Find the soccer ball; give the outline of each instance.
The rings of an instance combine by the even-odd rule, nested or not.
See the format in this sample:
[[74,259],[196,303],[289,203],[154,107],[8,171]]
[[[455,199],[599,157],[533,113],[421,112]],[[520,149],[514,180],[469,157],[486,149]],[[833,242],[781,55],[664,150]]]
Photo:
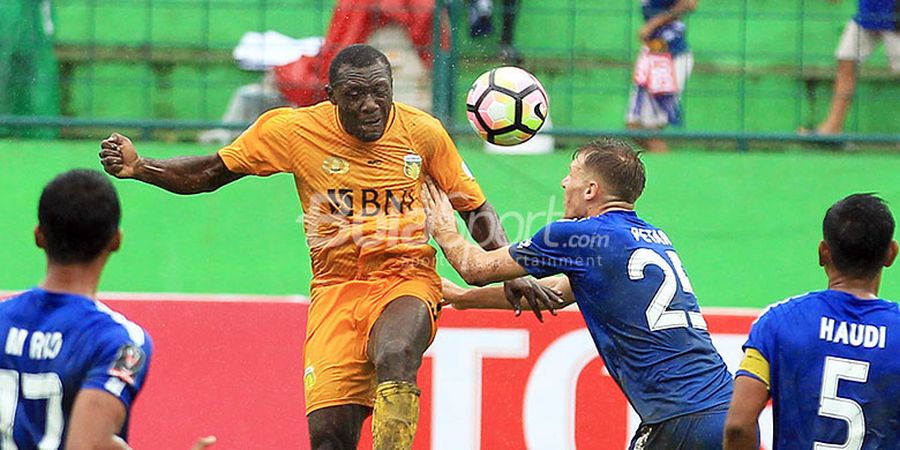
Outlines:
[[468,120],[475,131],[487,142],[503,146],[511,146],[527,141],[539,131],[547,117],[549,109],[549,101],[546,93],[540,82],[530,73],[520,68],[508,66],[493,69],[478,77],[469,90],[466,103]]

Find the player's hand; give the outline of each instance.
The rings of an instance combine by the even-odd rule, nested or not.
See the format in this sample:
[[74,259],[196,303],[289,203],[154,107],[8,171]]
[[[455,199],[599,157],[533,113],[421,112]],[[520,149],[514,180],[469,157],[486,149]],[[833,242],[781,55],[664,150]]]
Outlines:
[[429,176],[422,186],[421,193],[421,199],[426,211],[427,216],[426,223],[426,228],[431,235],[440,243],[440,238],[448,235],[457,233],[457,225],[454,210],[447,194],[438,187]]
[[447,279],[442,277],[442,285],[443,299],[441,303],[441,307],[452,305],[456,309],[466,309],[465,306],[458,303],[466,289],[458,285]]
[[564,301],[559,292],[551,288],[543,286],[534,279],[530,277],[523,277],[504,282],[504,291],[507,300],[513,307],[517,316],[521,315],[521,306],[520,299],[524,297],[537,318],[540,322],[544,322],[541,312],[541,306],[545,307],[553,316],[557,315],[556,308],[562,306]]
[[106,139],[100,142],[100,148],[99,157],[106,172],[118,178],[133,178],[140,163],[140,158],[131,140],[124,136],[117,133],[113,133]]
[[646,43],[650,41],[652,35],[657,27],[654,22],[648,22],[642,26],[638,33],[639,41]]
[[212,445],[216,443],[216,436],[207,436],[201,438],[197,440],[191,448],[191,450],[203,450]]
[[134,450],[129,446],[126,441],[125,441],[120,437],[116,435],[115,434],[112,438],[113,443],[117,446],[117,450]]

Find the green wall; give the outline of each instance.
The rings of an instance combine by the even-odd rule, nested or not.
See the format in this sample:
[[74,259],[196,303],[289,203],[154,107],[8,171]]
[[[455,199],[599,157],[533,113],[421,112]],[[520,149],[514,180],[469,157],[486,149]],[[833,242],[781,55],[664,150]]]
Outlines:
[[[691,131],[726,131],[791,132],[799,125],[812,126],[824,116],[831,96],[829,74],[834,64],[832,54],[845,22],[853,13],[856,2],[848,1],[836,5],[820,0],[701,0],[698,11],[689,18],[689,39],[695,53],[697,66],[687,89],[685,128]],[[527,66],[538,75],[550,93],[555,126],[603,129],[621,129],[624,118],[632,60],[637,48],[636,34],[642,21],[637,0],[548,0],[521,2],[515,42],[527,57]],[[58,43],[82,46],[89,56],[93,46],[112,46],[209,49],[229,52],[244,32],[272,29],[297,37],[324,34],[334,2],[326,0],[119,0],[111,1],[65,0],[54,2]],[[219,120],[233,88],[258,79],[257,73],[241,71],[225,57],[221,62],[182,64],[162,75],[140,60],[102,61],[75,65],[69,113],[79,117],[112,118],[161,118]],[[896,133],[900,128],[900,114],[884,114],[900,101],[900,85],[883,71],[887,64],[881,49],[866,66],[878,73],[861,84],[847,130],[866,133]],[[473,42],[464,23],[457,33],[460,53],[456,99],[457,120],[464,121],[463,100],[469,83],[483,71],[497,64],[495,56],[497,36]],[[815,100],[811,100],[801,74],[812,69],[827,78],[814,86]],[[495,16],[499,23],[500,1]]]
[[[645,154],[649,182],[637,209],[645,219],[665,229],[677,246],[702,305],[760,307],[793,294],[824,287],[824,276],[817,264],[816,248],[821,236],[821,220],[828,205],[852,192],[879,192],[900,213],[900,179],[896,175],[900,156],[887,154],[762,152],[718,153],[684,149],[669,155]],[[212,194],[179,196],[131,180],[114,181],[123,202],[124,245],[111,261],[100,288],[111,291],[213,293],[307,294],[310,277],[309,259],[299,220],[300,210],[290,175],[278,175],[268,178],[245,178]],[[0,290],[23,289],[35,284],[43,275],[43,256],[33,243],[32,230],[36,223],[36,206],[42,186],[59,172],[76,167],[98,168],[96,141],[26,141],[0,140],[0,194]],[[515,239],[522,239],[561,213],[562,198],[559,183],[566,172],[572,148],[541,156],[500,156],[487,154],[465,141],[460,151],[500,214],[507,232]],[[169,147],[159,144],[138,142],[138,148],[145,156],[166,157],[187,153],[206,154],[215,150],[208,147]],[[895,268],[887,271],[882,296],[900,299],[900,275]],[[447,276],[456,276],[442,259],[439,270]]]

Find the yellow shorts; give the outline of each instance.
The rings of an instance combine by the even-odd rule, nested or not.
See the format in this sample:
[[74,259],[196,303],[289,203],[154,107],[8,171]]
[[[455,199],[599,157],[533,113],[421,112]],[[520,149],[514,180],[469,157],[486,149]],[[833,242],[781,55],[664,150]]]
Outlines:
[[436,331],[436,321],[441,295],[440,279],[436,276],[426,276],[413,279],[391,277],[374,281],[353,281],[315,288],[312,293],[308,316],[305,347],[304,382],[307,414],[325,407],[349,404],[357,404],[371,407],[374,401],[375,383],[374,364],[368,359],[367,350],[370,331],[381,314],[390,302],[402,296],[412,296],[422,301],[431,310],[432,340]]

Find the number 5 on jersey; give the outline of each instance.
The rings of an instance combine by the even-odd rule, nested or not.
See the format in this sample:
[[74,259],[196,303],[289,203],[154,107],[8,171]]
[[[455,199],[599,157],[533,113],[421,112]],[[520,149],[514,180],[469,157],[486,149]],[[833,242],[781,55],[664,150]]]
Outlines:
[[633,252],[628,262],[628,276],[633,281],[638,281],[644,279],[644,272],[647,266],[657,266],[663,271],[663,281],[656,292],[645,313],[650,331],[656,331],[674,328],[685,328],[692,327],[698,329],[707,330],[707,325],[700,311],[670,310],[669,307],[677,292],[677,279],[680,283],[683,291],[687,294],[693,294],[693,289],[676,252],[672,250],[665,251],[671,263],[660,254],[650,248],[639,248]]
[[860,383],[867,383],[870,362],[854,360],[831,356],[827,356],[824,363],[822,386],[820,393],[820,404],[818,414],[825,417],[842,420],[848,425],[847,441],[842,444],[833,444],[816,441],[814,445],[814,450],[858,450],[862,448],[866,429],[865,418],[862,406],[857,402],[851,399],[838,396],[838,384],[842,380]]

